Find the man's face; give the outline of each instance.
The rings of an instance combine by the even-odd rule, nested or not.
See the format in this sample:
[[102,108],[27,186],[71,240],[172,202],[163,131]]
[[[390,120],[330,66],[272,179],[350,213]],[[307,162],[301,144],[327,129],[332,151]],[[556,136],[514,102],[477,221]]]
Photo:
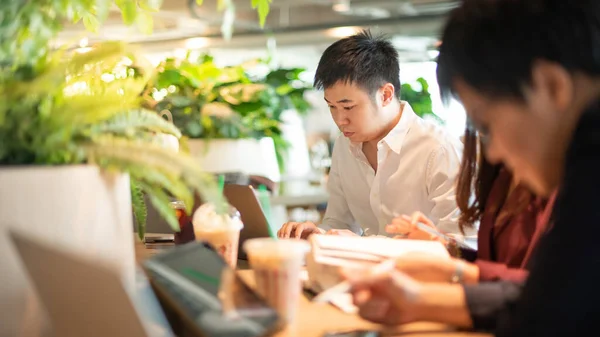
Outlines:
[[564,105],[558,104],[556,98],[566,93],[559,91],[567,89],[560,86],[548,87],[553,83],[542,83],[546,79],[542,76],[537,78],[537,83],[526,91],[524,102],[514,99],[494,98],[484,95],[461,81],[456,82],[456,91],[465,108],[468,115],[473,123],[480,133],[485,144],[485,154],[488,160],[493,163],[503,163],[514,175],[517,180],[526,184],[537,194],[541,196],[546,196],[558,186],[561,176],[566,146],[558,146],[569,141],[561,121],[561,116],[569,112],[565,110]]
[[382,124],[382,118],[381,104],[376,103],[379,99],[375,97],[375,102],[365,90],[353,84],[339,82],[334,85],[324,90],[324,97],[329,107],[333,119],[337,126],[343,134],[353,142],[365,142],[370,141],[377,137]]

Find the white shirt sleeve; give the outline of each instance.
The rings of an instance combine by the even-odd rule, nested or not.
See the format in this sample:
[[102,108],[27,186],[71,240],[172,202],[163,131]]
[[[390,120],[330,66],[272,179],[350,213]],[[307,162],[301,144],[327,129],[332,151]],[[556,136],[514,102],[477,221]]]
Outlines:
[[462,148],[461,144],[455,144],[449,143],[441,146],[431,153],[428,160],[426,175],[426,184],[429,201],[433,204],[433,208],[428,216],[433,223],[437,224],[438,229],[447,233],[461,235],[458,223],[459,212],[455,198],[456,189],[455,191],[456,182],[459,171],[461,156],[459,152]]
[[332,162],[327,184],[329,196],[327,207],[322,223],[319,227],[325,230],[334,229],[348,229],[355,233],[360,235],[362,231],[360,227],[356,222],[348,206],[340,178],[339,168],[341,156],[340,151],[344,151],[343,146],[338,138],[334,146],[332,157]]

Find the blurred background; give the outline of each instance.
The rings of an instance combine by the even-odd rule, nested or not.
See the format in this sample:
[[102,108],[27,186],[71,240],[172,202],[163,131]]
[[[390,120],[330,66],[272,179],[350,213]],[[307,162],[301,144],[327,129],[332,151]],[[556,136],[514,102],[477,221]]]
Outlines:
[[[174,121],[188,140],[181,145],[201,157],[204,170],[215,173],[226,173],[228,182],[264,184],[272,193],[274,223],[284,220],[319,220],[327,199],[325,187],[332,145],[338,134],[321,93],[312,89],[312,81],[319,58],[325,48],[335,41],[364,28],[387,35],[399,51],[401,66],[402,98],[410,103],[418,115],[444,125],[457,138],[464,131],[465,115],[463,109],[456,101],[444,107],[439,96],[435,73],[439,32],[445,16],[459,1],[422,0],[274,0],[262,28],[260,24],[259,13],[248,0],[204,1],[200,6],[196,0],[164,0],[160,10],[150,14],[153,19],[146,22],[138,14],[137,25],[125,25],[118,11],[112,12],[97,34],[85,29],[85,21],[67,26],[54,41],[57,45],[66,43],[83,53],[96,42],[118,39],[134,44],[159,73],[145,93],[146,105]],[[135,75],[137,60],[125,66],[117,76]],[[221,78],[217,85],[210,84],[209,78]]]
[[178,148],[192,153],[201,162],[203,170],[217,174],[225,174],[227,183],[252,183],[255,187],[266,186],[273,208],[272,223],[281,223],[288,220],[320,220],[327,201],[326,183],[332,146],[338,134],[321,93],[312,89],[312,80],[320,55],[334,41],[366,28],[377,34],[386,34],[398,50],[401,64],[402,99],[409,102],[417,114],[444,126],[458,138],[464,130],[465,113],[456,101],[444,107],[439,96],[435,73],[439,32],[446,15],[459,1],[425,0],[276,0],[272,1],[226,0],[210,1],[184,0],[163,0],[159,10],[145,10],[141,4],[156,7],[151,0],[139,2],[141,12],[136,14],[134,25],[126,24],[127,10],[112,8],[100,29],[88,29],[94,25],[94,16],[85,16],[77,24],[67,23],[50,44],[57,46],[68,46],[77,53],[85,54],[101,41],[120,40],[136,46],[136,56],[124,59],[114,71],[101,75],[105,83],[129,77],[135,77],[152,68],[155,73],[142,95],[145,107],[155,111],[176,125],[184,137]]

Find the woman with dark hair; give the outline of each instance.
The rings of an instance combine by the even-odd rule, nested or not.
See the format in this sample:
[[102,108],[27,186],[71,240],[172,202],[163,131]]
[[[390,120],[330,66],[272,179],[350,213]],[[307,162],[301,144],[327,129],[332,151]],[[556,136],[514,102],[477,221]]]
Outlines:
[[[457,258],[446,260],[422,253],[409,255],[398,260],[396,268],[421,281],[476,283],[480,281],[506,280],[523,281],[527,275],[526,269],[532,250],[541,234],[545,231],[550,212],[553,196],[549,205],[546,199],[535,196],[529,189],[517,182],[509,171],[501,165],[492,165],[481,154],[482,142],[472,127],[468,126],[465,130],[463,156],[457,184],[456,202],[461,212],[458,223],[461,229],[472,228],[476,223],[480,224],[478,232],[478,250],[458,249],[450,243],[445,243]],[[431,235],[416,228],[416,221],[435,227],[433,223],[419,212],[410,216],[402,216],[394,220],[386,229],[390,233],[395,233],[410,239],[431,239]]]

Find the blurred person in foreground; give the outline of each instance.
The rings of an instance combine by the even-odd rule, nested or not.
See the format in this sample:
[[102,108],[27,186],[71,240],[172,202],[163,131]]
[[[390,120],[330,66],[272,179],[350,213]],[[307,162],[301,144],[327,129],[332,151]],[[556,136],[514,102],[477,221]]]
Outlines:
[[391,42],[381,37],[375,37],[367,30],[332,43],[321,56],[315,77],[315,88],[324,90],[324,98],[328,105],[333,119],[342,134],[335,142],[330,173],[328,181],[329,199],[324,219],[319,226],[311,222],[292,222],[284,224],[278,233],[279,237],[305,238],[314,233],[325,233],[345,235],[387,235],[384,228],[398,214],[408,214],[420,210],[433,220],[441,230],[460,235],[458,226],[454,184],[459,167],[462,144],[442,127],[417,116],[407,102],[401,100],[400,69],[397,52]]
[[539,196],[549,196],[555,188],[559,189],[552,216],[552,226],[541,239],[532,258],[529,276],[524,283],[504,281],[468,285],[419,282],[399,271],[353,273],[345,272],[353,287],[353,296],[362,316],[376,322],[393,325],[421,320],[442,322],[461,327],[495,331],[496,336],[586,336],[595,334],[600,313],[600,273],[600,251],[597,243],[600,232],[600,209],[597,196],[600,189],[600,36],[600,0],[563,1],[557,0],[465,0],[450,16],[444,31],[438,64],[438,78],[443,96],[456,95],[463,104],[470,119],[484,141],[486,155],[491,163],[503,163]]

